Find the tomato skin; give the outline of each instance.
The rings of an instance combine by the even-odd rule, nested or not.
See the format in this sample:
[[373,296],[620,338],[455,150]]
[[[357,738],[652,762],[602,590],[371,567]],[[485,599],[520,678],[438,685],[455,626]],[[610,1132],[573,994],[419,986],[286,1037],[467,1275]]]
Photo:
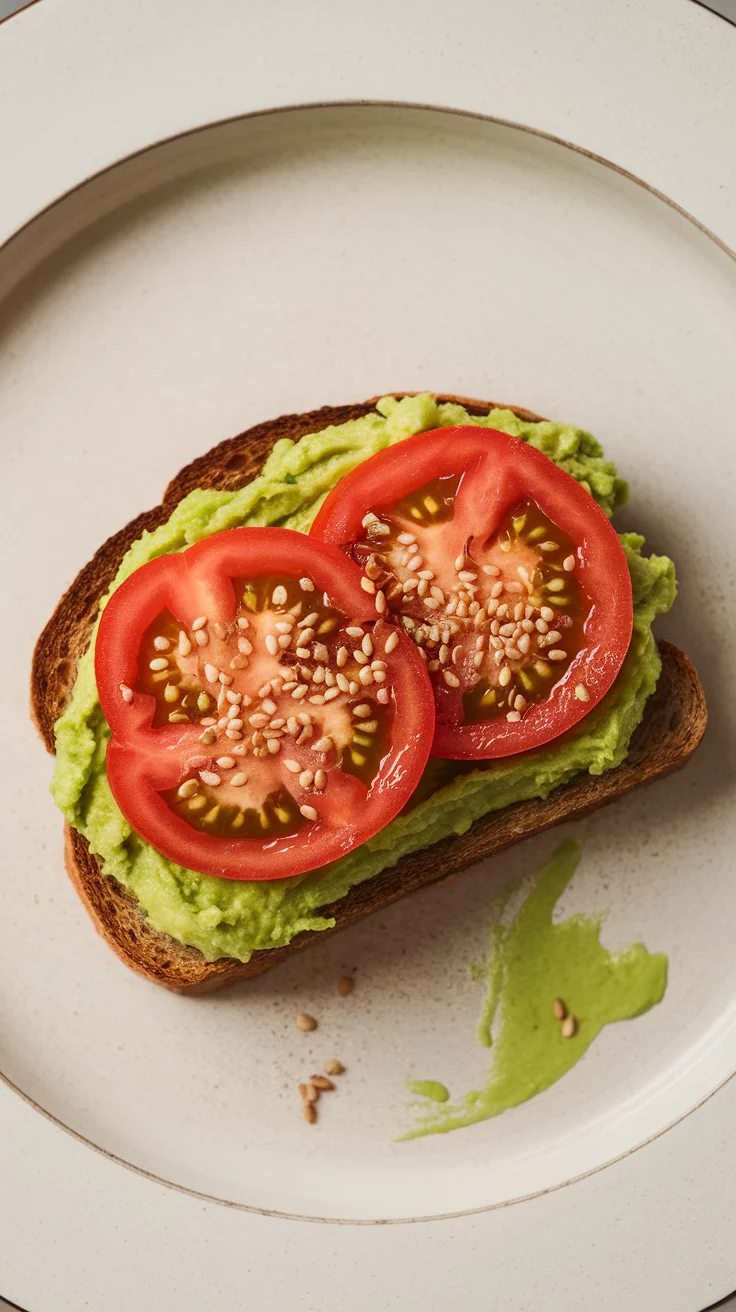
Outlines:
[[[574,540],[577,549],[574,577],[592,604],[585,626],[585,644],[547,698],[530,706],[518,722],[496,719],[464,724],[461,695],[437,681],[434,685],[437,717],[432,754],[451,759],[492,759],[531,750],[552,741],[586,716],[608,691],[620,669],[630,643],[633,621],[631,580],[623,549],[612,525],[586,489],[544,455],[520,439],[495,430],[462,425],[419,434],[382,451],[354,469],[338,483],[321,507],[310,533],[348,553],[364,534],[363,521],[368,511],[384,510],[436,479],[462,474],[452,521],[437,530],[447,552],[461,550],[467,540],[487,538],[505,514],[525,498],[537,503],[549,519]],[[583,681],[588,694],[586,701],[579,700],[575,688]]]
[[[307,575],[332,605],[371,630],[378,651],[394,629],[377,616],[372,600],[361,587],[361,571],[338,550],[294,531],[275,528],[239,528],[216,534],[180,553],[160,557],[139,568],[112,595],[102,614],[95,649],[95,670],[101,706],[113,735],[107,750],[106,773],[115,798],[132,827],[162,855],[186,868],[232,880],[272,880],[305,873],[335,860],[382,829],[405,804],[422,775],[431,745],[434,712],[431,685],[418,652],[404,635],[384,660],[393,709],[390,741],[379,770],[368,788],[357,778],[338,769],[329,774],[329,786],[319,800],[320,820],[292,834],[265,840],[214,835],[195,828],[172,811],[162,793],[177,786],[186,773],[211,768],[213,752],[202,745],[197,724],[167,724],[154,728],[155,698],[136,689],[139,650],[146,630],[165,609],[189,629],[201,613],[226,624],[235,620],[237,605],[232,579],[246,575],[255,579],[276,573],[292,580]],[[275,770],[278,763],[271,758],[261,768]],[[248,769],[258,771],[258,762],[247,760]]]

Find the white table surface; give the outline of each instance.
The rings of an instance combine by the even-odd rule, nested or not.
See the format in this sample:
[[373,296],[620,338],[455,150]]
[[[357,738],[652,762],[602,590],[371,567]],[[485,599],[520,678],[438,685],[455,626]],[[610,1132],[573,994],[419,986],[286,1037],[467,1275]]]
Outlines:
[[[701,0],[707,7],[736,23],[736,0]],[[4,19],[25,6],[14,0],[0,0],[0,20]],[[731,1297],[717,1304],[710,1305],[714,1307],[736,1310],[736,1292]],[[11,1312],[19,1305],[9,1303],[0,1297],[0,1312]],[[34,1312],[33,1307],[23,1308],[22,1312]],[[692,1312],[702,1312],[698,1308]],[[84,1293],[80,1288],[80,1294]]]

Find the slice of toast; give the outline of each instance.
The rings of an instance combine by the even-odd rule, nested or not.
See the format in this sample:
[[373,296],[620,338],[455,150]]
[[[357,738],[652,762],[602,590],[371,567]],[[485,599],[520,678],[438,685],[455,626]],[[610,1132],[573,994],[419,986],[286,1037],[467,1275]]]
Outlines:
[[[583,774],[545,799],[526,801],[479,819],[464,836],[448,838],[403,859],[398,864],[358,886],[323,911],[337,920],[333,930],[302,932],[286,947],[257,951],[247,964],[230,958],[207,963],[202,954],[151,928],[136,902],[115,879],[103,875],[84,838],[70,827],[66,827],[65,856],[68,873],[99,932],[127,965],[158,984],[178,992],[204,992],[256,976],[301,949],[428,884],[438,882],[532,834],[583,815],[681,767],[700,743],[707,721],[705,699],[696,672],[684,654],[667,642],[661,642],[662,674],[623,764],[598,778]],[[31,676],[31,711],[49,752],[54,752],[53,726],[63,711],[74,683],[78,661],[87,647],[101,601],[127,549],[143,532],[164,523],[180,500],[196,487],[234,489],[256,476],[278,438],[294,438],[365,415],[373,409],[373,402],[323,409],[268,421],[221,443],[183,469],[168,486],[161,505],[139,516],[104,544],[66,592],[37,642]],[[486,414],[494,403],[444,395],[437,400],[461,402],[471,414]],[[535,421],[541,417],[518,407],[509,407],[523,419]]]

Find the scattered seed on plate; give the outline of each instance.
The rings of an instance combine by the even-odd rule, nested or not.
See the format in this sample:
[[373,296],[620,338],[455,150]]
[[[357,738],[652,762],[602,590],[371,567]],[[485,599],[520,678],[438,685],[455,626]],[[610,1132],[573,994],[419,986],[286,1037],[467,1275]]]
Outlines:
[[296,1017],[296,1024],[299,1029],[305,1032],[313,1031],[317,1028],[318,1022],[314,1017],[307,1013],[298,1013]]
[[354,985],[354,981],[352,977],[348,976],[344,976],[339,979],[337,987],[338,994],[342,997],[345,997],[352,992]]

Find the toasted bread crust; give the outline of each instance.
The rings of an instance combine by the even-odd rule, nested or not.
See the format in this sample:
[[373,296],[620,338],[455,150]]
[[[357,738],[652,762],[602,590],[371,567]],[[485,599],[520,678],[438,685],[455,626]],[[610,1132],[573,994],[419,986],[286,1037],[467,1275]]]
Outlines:
[[[103,875],[85,839],[71,827],[66,827],[65,856],[67,871],[98,930],[126,965],[152,981],[176,992],[206,992],[258,975],[303,948],[426,885],[443,880],[533,834],[585,814],[683,766],[701,740],[707,719],[704,695],[696,673],[686,656],[666,641],[661,643],[662,675],[622,766],[598,777],[582,775],[544,799],[524,802],[479,819],[463,837],[452,837],[402,859],[398,865],[357,886],[323,913],[336,919],[334,930],[302,932],[288,946],[257,951],[247,964],[230,958],[208,963],[202,954],[151,928],[135,899],[114,879]],[[266,422],[221,443],[183,469],[168,486],[161,505],[143,514],[106,541],[62,598],[35,647],[31,683],[31,712],[49,751],[54,752],[53,726],[65,707],[75,680],[78,662],[87,647],[100,603],[132,541],[164,522],[181,499],[197,486],[233,490],[256,476],[278,438],[293,438],[366,415],[373,409],[375,399],[361,404],[327,408]],[[460,402],[472,413],[486,413],[494,404],[445,394],[438,400]],[[523,420],[539,420],[538,414],[510,406]]]

